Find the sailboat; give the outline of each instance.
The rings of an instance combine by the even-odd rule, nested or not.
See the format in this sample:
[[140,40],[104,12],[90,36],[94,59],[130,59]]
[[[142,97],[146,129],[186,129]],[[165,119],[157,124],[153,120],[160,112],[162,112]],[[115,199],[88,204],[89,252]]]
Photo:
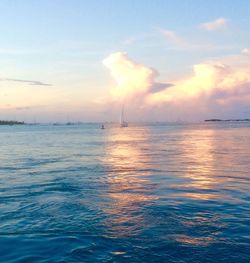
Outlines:
[[128,123],[125,121],[124,120],[124,103],[122,106],[120,118],[120,126],[121,128],[128,127]]

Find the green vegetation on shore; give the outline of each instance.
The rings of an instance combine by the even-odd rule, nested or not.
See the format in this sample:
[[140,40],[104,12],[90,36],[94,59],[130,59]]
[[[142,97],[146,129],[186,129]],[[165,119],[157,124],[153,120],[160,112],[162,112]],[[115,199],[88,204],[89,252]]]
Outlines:
[[0,125],[21,125],[26,124],[24,122],[14,121],[10,121],[0,120]]
[[230,122],[245,121],[250,121],[250,119],[224,119],[226,120],[220,119],[208,119],[204,121],[207,122],[220,122],[221,121],[226,122]]

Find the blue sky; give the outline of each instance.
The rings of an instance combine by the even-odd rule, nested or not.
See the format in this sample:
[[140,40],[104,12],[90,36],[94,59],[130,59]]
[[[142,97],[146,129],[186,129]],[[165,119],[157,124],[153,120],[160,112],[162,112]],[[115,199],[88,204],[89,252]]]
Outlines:
[[[110,87],[115,84],[108,71],[102,64],[103,59],[116,52],[126,52],[131,60],[155,69],[159,72],[158,81],[165,82],[173,82],[182,77],[192,73],[194,65],[215,59],[224,59],[240,54],[243,49],[250,48],[249,20],[250,6],[250,1],[200,1],[196,0],[182,1],[145,0],[131,1],[81,1],[51,0],[36,1],[27,0],[23,1],[3,0],[0,4],[0,79],[0,100],[1,118],[21,118],[29,121],[35,116],[42,121],[62,121],[70,116],[72,120],[101,120],[108,110],[112,121],[116,118],[112,108],[114,104],[110,102],[106,105],[96,105],[92,103],[98,97],[108,96]],[[222,18],[226,24],[216,30],[204,30],[203,24],[215,21]],[[49,85],[31,85],[27,82],[10,81],[10,79],[39,81]],[[150,107],[146,114],[151,117]],[[161,113],[157,118],[161,119]]]

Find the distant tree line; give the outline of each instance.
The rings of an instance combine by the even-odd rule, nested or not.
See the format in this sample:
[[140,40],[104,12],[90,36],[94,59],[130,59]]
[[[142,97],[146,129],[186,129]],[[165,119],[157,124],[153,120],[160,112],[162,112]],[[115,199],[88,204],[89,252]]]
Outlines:
[[223,119],[225,120],[221,119],[208,119],[204,121],[207,122],[220,122],[221,121],[226,122],[230,122],[245,121],[250,121],[250,119]]
[[24,122],[14,121],[10,121],[0,120],[0,125],[21,125],[26,124]]

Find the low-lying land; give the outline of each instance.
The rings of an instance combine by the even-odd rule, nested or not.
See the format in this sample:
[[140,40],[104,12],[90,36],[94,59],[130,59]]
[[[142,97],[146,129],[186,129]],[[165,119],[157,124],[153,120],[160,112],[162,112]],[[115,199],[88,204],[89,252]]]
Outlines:
[[250,119],[224,119],[226,120],[220,119],[208,119],[204,121],[207,122],[220,122],[221,121],[226,122],[230,122],[245,121],[250,121]]
[[14,121],[10,121],[0,120],[0,125],[21,125],[26,124],[24,122]]

